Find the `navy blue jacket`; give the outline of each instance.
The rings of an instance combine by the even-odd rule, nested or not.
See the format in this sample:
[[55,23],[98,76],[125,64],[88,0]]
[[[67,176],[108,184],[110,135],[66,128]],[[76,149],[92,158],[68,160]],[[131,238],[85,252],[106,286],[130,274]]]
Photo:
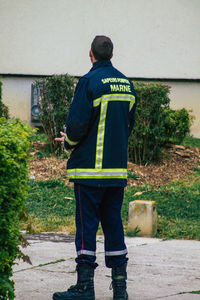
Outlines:
[[90,186],[126,186],[127,178],[127,160],[128,138],[134,125],[136,102],[136,94],[132,82],[116,69],[112,65],[110,60],[106,61],[101,61],[94,63],[92,68],[87,74],[80,78],[74,93],[74,98],[70,108],[66,123],[66,132],[65,145],[66,149],[74,148],[68,161],[67,166],[67,171],[70,181]]

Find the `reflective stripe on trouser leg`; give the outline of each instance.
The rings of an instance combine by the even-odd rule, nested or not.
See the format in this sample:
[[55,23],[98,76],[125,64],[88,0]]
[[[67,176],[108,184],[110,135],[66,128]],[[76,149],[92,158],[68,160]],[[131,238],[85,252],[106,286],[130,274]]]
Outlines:
[[128,253],[127,249],[123,249],[125,250],[113,251],[105,251],[105,256],[117,256],[124,255]]
[[124,235],[123,226],[121,218],[121,208],[123,200],[124,191],[124,187],[110,187],[106,189],[103,201],[102,201],[100,209],[101,222],[105,237],[105,258],[107,267],[115,267],[127,262],[128,259],[126,258],[127,252],[126,246],[124,240]]

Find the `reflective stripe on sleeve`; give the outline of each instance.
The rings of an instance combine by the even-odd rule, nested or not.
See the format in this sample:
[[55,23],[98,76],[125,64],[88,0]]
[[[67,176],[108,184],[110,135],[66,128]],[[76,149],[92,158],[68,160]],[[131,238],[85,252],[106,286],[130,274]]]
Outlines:
[[93,107],[98,107],[96,106],[100,105],[102,98],[101,96],[100,98],[93,100]]
[[134,101],[131,101],[129,105],[129,113],[133,107],[135,103],[135,99]]
[[67,134],[66,133],[65,139],[68,144],[72,146],[74,146],[78,144],[78,142],[73,141],[68,138]]
[[85,254],[86,255],[96,256],[96,252],[87,250],[82,250],[84,249],[77,251],[77,255]]
[[105,251],[105,256],[116,256],[123,255],[128,253],[127,249],[123,249],[125,250],[115,251]]
[[69,178],[74,179],[78,178],[87,179],[93,178],[94,179],[113,179],[117,178],[122,179],[126,179],[127,177],[127,169],[68,169],[67,172]]

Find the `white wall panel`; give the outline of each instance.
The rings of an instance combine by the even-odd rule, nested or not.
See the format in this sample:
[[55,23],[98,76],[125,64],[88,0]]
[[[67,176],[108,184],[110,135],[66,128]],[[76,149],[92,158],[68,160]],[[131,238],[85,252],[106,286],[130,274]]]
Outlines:
[[16,77],[10,76],[6,76],[2,78],[3,87],[2,92],[2,102],[8,106],[11,117],[15,117],[19,118],[23,121],[25,121],[29,123],[31,122],[31,86],[34,81],[35,81],[34,78],[28,77],[29,78],[14,76]]
[[200,78],[200,0],[194,0],[85,0],[7,0],[0,0],[0,74],[40,74],[69,73],[73,75],[81,75],[87,72],[90,67],[88,52],[93,37],[98,34],[109,35],[113,40],[115,47],[113,62],[116,67],[130,77],[161,78]]

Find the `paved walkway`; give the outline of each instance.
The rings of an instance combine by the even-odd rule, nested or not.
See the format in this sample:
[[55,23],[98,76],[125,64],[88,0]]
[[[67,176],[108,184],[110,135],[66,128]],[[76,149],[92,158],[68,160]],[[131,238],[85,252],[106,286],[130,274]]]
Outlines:
[[[173,300],[200,300],[200,294],[194,294],[190,292],[200,290],[200,241],[173,240],[163,241],[158,239],[144,238],[126,238],[126,242],[129,254],[128,277],[128,286],[129,300],[152,300],[156,299]],[[29,255],[33,265],[31,266],[26,263],[20,261],[14,268],[14,277],[16,292],[16,300],[51,300],[53,292],[66,290],[68,286],[75,283],[76,279],[74,257],[75,259],[74,237],[62,235],[40,235],[35,237],[28,236],[31,245],[22,251]],[[110,270],[104,267],[104,257],[103,236],[97,236],[97,261],[99,265],[95,273],[95,282],[96,300],[112,300],[112,292],[109,288],[111,280],[110,274]]]

